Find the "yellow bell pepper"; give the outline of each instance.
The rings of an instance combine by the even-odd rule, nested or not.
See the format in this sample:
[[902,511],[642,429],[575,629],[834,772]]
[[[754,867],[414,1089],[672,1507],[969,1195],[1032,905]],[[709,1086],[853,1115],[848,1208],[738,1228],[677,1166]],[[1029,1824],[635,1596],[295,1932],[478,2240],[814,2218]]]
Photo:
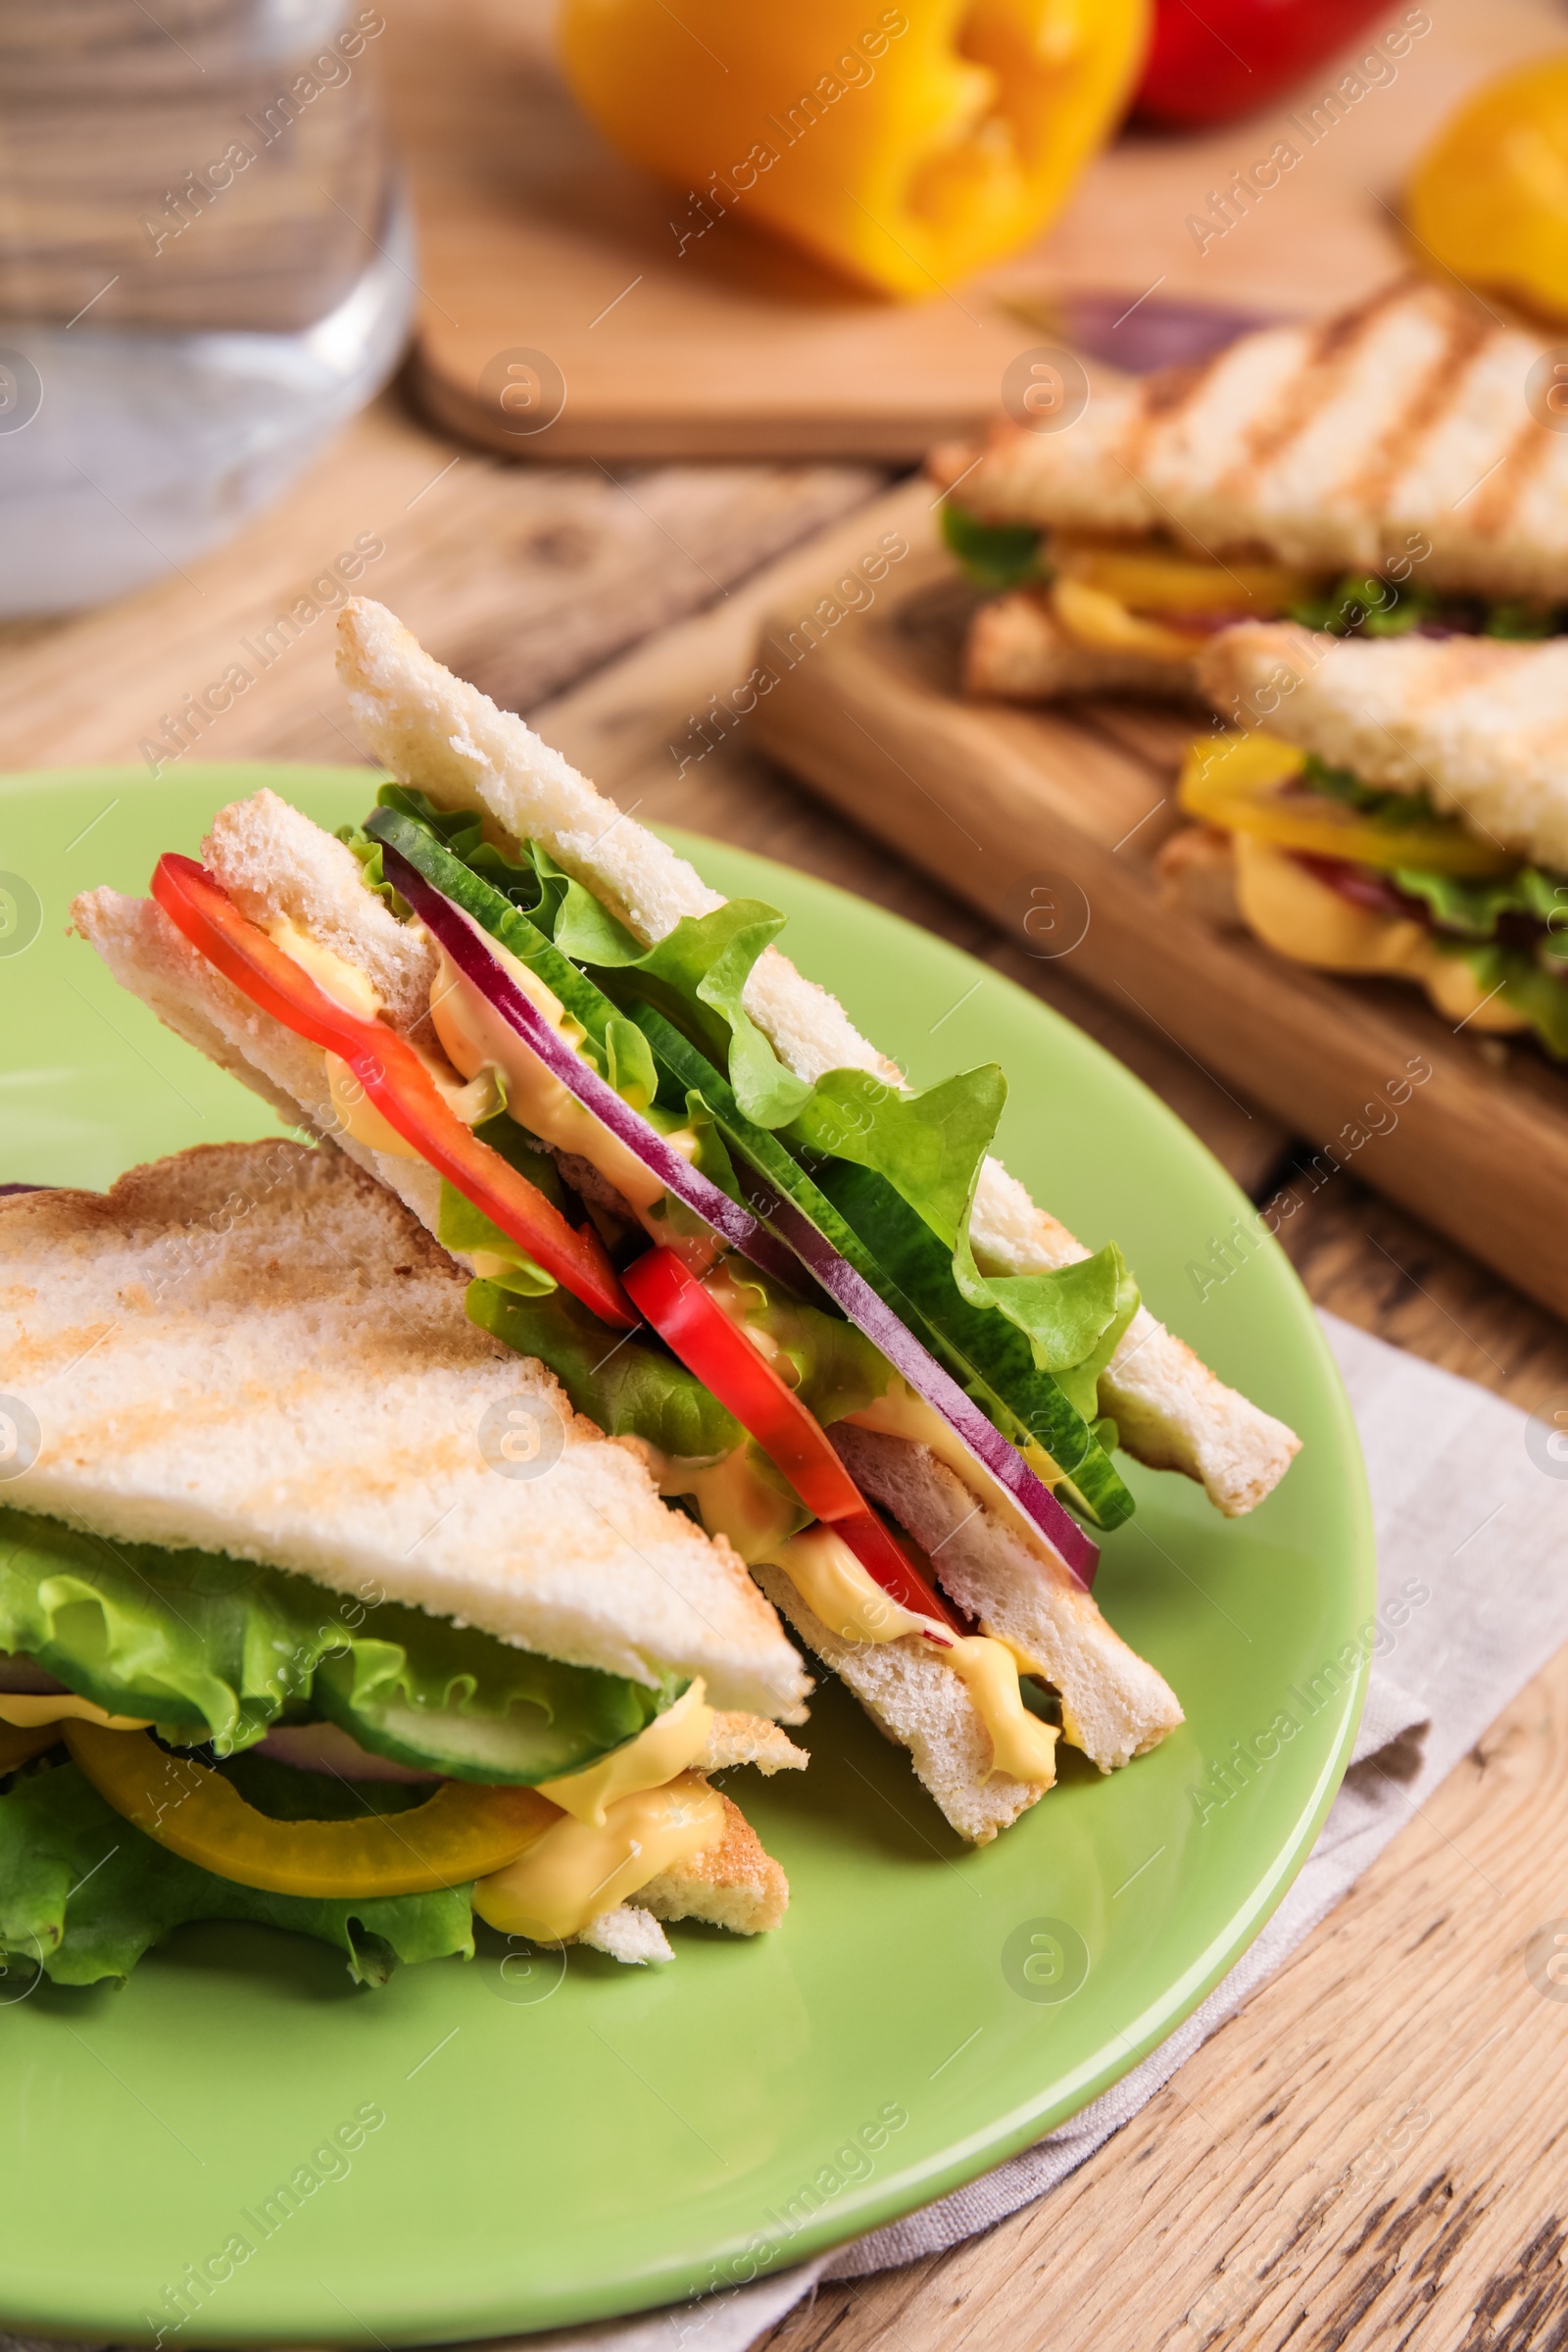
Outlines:
[[1406,216],[1411,232],[1445,269],[1465,280],[1500,291],[1548,316],[1568,317],[1568,56],[1561,55],[1528,64],[1488,84],[1461,106],[1419,159],[1406,192]]
[[730,0],[564,0],[559,39],[567,81],[595,124],[620,152],[681,191],[669,227],[679,256],[732,215],[782,235],[849,276],[898,296],[926,296],[1026,243],[1060,208],[1080,172],[1115,124],[1145,53],[1150,0],[944,0],[891,7],[874,0],[804,0],[736,10]]
[[1222,564],[1155,546],[1138,546],[1061,531],[1053,534],[1050,555],[1058,578],[1077,580],[1137,612],[1167,616],[1236,614],[1256,618],[1275,616],[1319,591],[1321,576],[1276,564],[1243,560]]
[[1390,871],[1406,866],[1467,876],[1510,871],[1519,860],[1448,819],[1424,820],[1417,816],[1403,824],[1372,821],[1345,804],[1296,786],[1306,756],[1298,748],[1260,732],[1219,739],[1201,738],[1191,746],[1179,779],[1178,802],[1187,813],[1221,830],[1245,834],[1280,848]]
[[533,1788],[445,1781],[425,1803],[388,1816],[320,1821],[278,1821],[250,1806],[233,1784],[194,1759],[169,1753],[144,1733],[118,1732],[72,1720],[61,1727],[71,1755],[100,1795],[134,1827],[177,1854],[238,1884],[284,1893],[331,1898],[359,1898],[432,1891],[489,1875],[514,1861],[564,1814]]

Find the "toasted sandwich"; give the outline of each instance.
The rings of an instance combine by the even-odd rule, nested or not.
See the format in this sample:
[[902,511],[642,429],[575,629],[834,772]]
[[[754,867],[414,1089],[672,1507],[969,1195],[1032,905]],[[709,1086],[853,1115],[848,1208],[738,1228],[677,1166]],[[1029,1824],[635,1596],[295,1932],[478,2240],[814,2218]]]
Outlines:
[[1326,640],[1298,626],[1241,624],[1216,637],[1198,664],[1202,691],[1242,731],[1194,744],[1178,796],[1195,824],[1163,844],[1160,868],[1175,901],[1218,923],[1240,922],[1282,955],[1325,970],[1410,979],[1451,1023],[1479,1032],[1531,1032],[1556,1059],[1568,1059],[1568,641],[1524,646],[1482,639],[1409,637],[1392,645]]
[[586,1943],[629,1963],[672,1958],[661,1921],[696,1917],[747,1934],[776,1926],[788,1901],[785,1876],[709,1773],[806,1763],[773,1717],[800,1720],[808,1685],[795,1650],[735,1554],[661,1502],[639,1452],[583,1422],[548,1371],[515,1355],[464,1313],[466,1278],[403,1204],[336,1149],[278,1143],[205,1147],[130,1172],[106,1195],[52,1190],[0,1200],[0,1309],[8,1464],[0,1530],[0,1769],[15,1775],[0,1801],[0,1948],[68,1984],[125,1977],[144,1950],[188,1919],[258,1920],[336,1943],[360,1982],[381,1982],[393,1963],[473,1950],[473,1919],[535,1941]]
[[340,667],[363,741],[394,777],[362,826],[336,841],[270,792],[221,811],[195,864],[166,857],[147,902],[93,891],[75,903],[76,925],[166,1022],[392,1189],[467,1273],[469,1318],[556,1375],[578,1413],[640,1449],[660,1492],[746,1560],[766,1596],[899,1743],[956,1830],[984,1842],[1048,1791],[1058,1733],[1108,1771],[1156,1744],[1182,1718],[1174,1693],[1111,1629],[1091,1596],[1096,1526],[1113,1526],[1132,1506],[1113,1447],[1200,1479],[1223,1512],[1250,1510],[1283,1475],[1298,1445],[1290,1430],[1225,1387],[1148,1313],[1114,1246],[1091,1254],[989,1156],[1005,1084],[992,1066],[917,1094],[772,944],[784,918],[759,901],[726,902],[509,714],[444,670],[377,605],[356,601],[342,617]]
[[1384,639],[1429,629],[1524,641],[1551,637],[1568,625],[1568,444],[1544,408],[1543,345],[1468,301],[1426,282],[1400,282],[1345,314],[1249,333],[1201,365],[1124,381],[1095,397],[1071,428],[1047,433],[1001,421],[983,449],[938,450],[931,470],[951,495],[944,518],[948,539],[980,585],[1004,591],[974,613],[964,672],[970,692],[1023,701],[1096,692],[1199,695],[1199,658],[1213,633],[1240,620],[1292,619],[1320,631]]

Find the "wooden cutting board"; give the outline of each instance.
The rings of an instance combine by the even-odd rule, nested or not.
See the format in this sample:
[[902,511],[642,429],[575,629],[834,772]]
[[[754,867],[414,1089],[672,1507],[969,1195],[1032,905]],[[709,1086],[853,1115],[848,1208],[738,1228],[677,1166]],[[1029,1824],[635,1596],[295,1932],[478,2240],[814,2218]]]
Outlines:
[[[927,485],[909,484],[893,515],[907,555],[888,557],[889,504],[879,509],[879,539],[762,621],[752,677],[729,696],[758,742],[841,810],[997,921],[1024,951],[1058,965],[1180,1048],[1219,1093],[1260,1102],[1307,1145],[1305,1172],[1281,1189],[1268,1215],[1274,1231],[1344,1169],[1397,1200],[1558,1312],[1568,1312],[1568,1080],[1530,1046],[1454,1031],[1410,985],[1338,980],[1278,958],[1246,933],[1217,930],[1165,905],[1154,863],[1160,843],[1182,823],[1173,790],[1180,758],[1203,717],[1152,705],[1084,703],[1035,710],[962,700],[957,689],[958,645],[973,599],[937,540]],[[1242,1235],[1194,1234],[1189,1264],[1197,1295],[1241,1271],[1251,1244]]]
[[[874,300],[841,285],[748,227],[742,203],[677,250],[702,214],[614,157],[578,113],[552,64],[550,0],[393,0],[386,43],[395,119],[414,197],[419,242],[420,310],[414,383],[426,408],[446,428],[520,458],[864,457],[911,463],[937,438],[967,431],[997,411],[1004,369],[1023,352],[1070,340],[1078,314],[1061,297],[1092,293],[1102,331],[1143,296],[1122,341],[1170,300],[1250,311],[1318,313],[1368,290],[1409,262],[1392,208],[1409,162],[1464,90],[1518,59],[1562,44],[1556,0],[1505,0],[1410,12],[1431,25],[1314,130],[1308,114],[1379,33],[1313,73],[1289,101],[1202,138],[1128,136],[1092,168],[1068,212],[1038,248],[989,273],[908,305]],[[1272,190],[1223,233],[1193,231],[1235,172],[1268,156],[1282,139],[1300,154]]]

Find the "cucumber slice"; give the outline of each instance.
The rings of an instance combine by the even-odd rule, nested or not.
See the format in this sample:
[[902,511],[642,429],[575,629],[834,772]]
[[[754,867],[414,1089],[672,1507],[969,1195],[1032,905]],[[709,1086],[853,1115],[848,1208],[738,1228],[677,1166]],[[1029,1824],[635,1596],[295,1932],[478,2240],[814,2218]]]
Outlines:
[[[638,1736],[687,1688],[686,1681],[670,1677],[652,1690],[553,1660],[539,1659],[541,1697],[495,1714],[418,1703],[397,1688],[354,1698],[354,1660],[334,1658],[321,1662],[312,1695],[321,1714],[341,1727],[370,1752],[408,1766],[476,1782],[532,1785],[581,1771]],[[582,1689],[594,1683],[608,1687],[599,1692]],[[553,1686],[554,1707],[543,1693]]]

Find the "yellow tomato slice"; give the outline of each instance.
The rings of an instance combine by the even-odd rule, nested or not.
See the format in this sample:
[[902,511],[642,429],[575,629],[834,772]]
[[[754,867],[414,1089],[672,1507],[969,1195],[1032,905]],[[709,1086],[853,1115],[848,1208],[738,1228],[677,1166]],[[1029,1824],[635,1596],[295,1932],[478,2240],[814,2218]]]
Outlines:
[[1223,830],[1248,834],[1284,848],[1388,871],[1406,866],[1465,875],[1508,872],[1520,861],[1512,854],[1468,833],[1455,819],[1412,820],[1401,824],[1372,820],[1331,798],[1293,788],[1306,758],[1298,748],[1260,733],[1199,740],[1189,749],[1177,794],[1187,813]]
[[94,1788],[120,1814],[162,1845],[232,1882],[277,1892],[332,1898],[370,1897],[432,1891],[486,1876],[516,1860],[563,1814],[530,1788],[445,1782],[423,1805],[383,1817],[321,1821],[279,1821],[258,1812],[223,1776],[186,1757],[170,1754],[144,1733],[119,1733],[74,1720],[62,1726],[71,1754]]
[[1177,615],[1182,613],[1224,614],[1259,618],[1275,616],[1318,591],[1317,575],[1276,564],[1240,561],[1226,564],[1152,547],[1142,548],[1058,532],[1053,539],[1052,554],[1059,575],[1098,589],[1137,612]]
[[33,1757],[44,1752],[60,1740],[62,1733],[58,1724],[24,1727],[0,1724],[0,1775],[9,1774]]
[[1058,621],[1071,638],[1085,646],[1122,653],[1140,654],[1163,661],[1191,661],[1206,641],[1207,631],[1182,630],[1134,614],[1116,597],[1074,578],[1058,577],[1050,590],[1050,602]]

